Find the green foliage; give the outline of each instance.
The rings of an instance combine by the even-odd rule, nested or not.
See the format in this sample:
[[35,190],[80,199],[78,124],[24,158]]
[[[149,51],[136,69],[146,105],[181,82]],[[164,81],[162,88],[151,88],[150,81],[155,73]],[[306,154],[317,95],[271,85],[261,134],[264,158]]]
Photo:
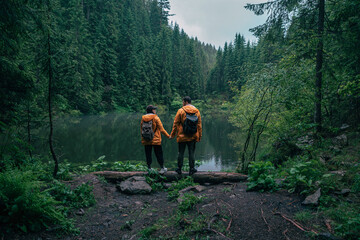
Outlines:
[[360,207],[346,202],[342,202],[336,206],[324,210],[325,215],[330,218],[334,221],[335,229],[335,233],[345,239],[359,239],[360,235]]
[[143,163],[139,163],[134,165],[135,164],[131,163],[128,161],[124,163],[120,161],[117,161],[116,163],[115,161],[111,167],[110,166],[111,170],[124,172],[131,171],[146,171],[148,170],[147,166]]
[[65,208],[61,206],[59,202],[54,199],[47,191],[43,191],[40,189],[44,188],[44,184],[38,181],[35,173],[31,171],[15,169],[9,169],[4,172],[0,172],[0,202],[1,208],[0,215],[0,219],[3,224],[9,224],[20,229],[25,232],[30,231],[38,231],[49,226],[51,224],[58,224],[65,230],[70,230],[72,227],[72,223],[65,218],[64,212]]
[[188,177],[180,179],[179,181],[175,182],[172,183],[171,187],[167,190],[168,192],[168,199],[171,200],[177,199],[179,196],[179,191],[185,188],[190,186],[194,186],[196,185],[193,180],[193,178],[188,176]]
[[105,156],[100,156],[97,160],[92,162],[91,165],[79,166],[78,169],[82,172],[88,173],[89,172],[100,171],[109,170],[125,172],[130,171],[147,171],[148,169],[147,167],[143,162],[135,164],[130,162],[131,161],[124,162],[118,161],[113,163],[109,163],[105,161]]
[[192,193],[184,193],[184,195],[180,197],[182,201],[180,203],[178,207],[178,208],[181,212],[185,212],[190,210],[193,209],[196,204],[201,202],[202,201],[204,197],[200,196],[196,196]]
[[309,223],[314,217],[312,213],[310,211],[304,210],[306,211],[297,212],[295,215],[295,220],[305,223]]
[[74,189],[73,190],[68,186],[67,185],[56,180],[55,179],[51,186],[52,187],[47,190],[56,200],[60,202],[65,206],[73,208],[78,208],[89,207],[95,204],[96,202],[93,193],[92,194],[93,187],[89,185],[86,183],[80,185]]
[[354,182],[352,186],[352,190],[356,193],[360,193],[360,174],[356,174],[354,178]]
[[249,166],[249,171],[248,180],[247,187],[248,185],[247,191],[255,190],[260,191],[272,191],[277,189],[277,185],[275,181],[275,177],[274,173],[273,173],[275,169],[272,163],[267,161],[268,162],[257,161],[259,162],[251,162]]
[[301,194],[305,194],[309,193],[314,190],[315,186],[314,183],[319,180],[320,180],[324,173],[324,169],[318,161],[312,160],[308,161],[306,158],[302,158],[298,157],[296,161],[289,161],[286,163],[287,167],[284,171],[286,171],[282,173],[286,176],[285,185],[289,192],[297,192]]
[[72,178],[70,172],[71,168],[71,164],[66,161],[63,161],[65,162],[59,164],[59,169],[57,175],[57,179],[62,180],[71,180]]
[[162,175],[157,172],[159,171],[154,170],[150,169],[152,170],[149,170],[147,175],[145,176],[146,180],[147,183],[151,186],[153,191],[160,191],[164,189],[163,184],[163,183],[166,179],[167,178]]

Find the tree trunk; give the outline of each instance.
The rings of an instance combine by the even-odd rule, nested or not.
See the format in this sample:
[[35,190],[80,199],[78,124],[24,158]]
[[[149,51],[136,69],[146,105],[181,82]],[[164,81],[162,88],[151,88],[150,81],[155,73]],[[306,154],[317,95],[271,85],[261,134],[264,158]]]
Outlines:
[[27,127],[28,143],[29,155],[32,160],[31,142],[31,128],[30,123],[31,119],[30,114],[30,103],[28,103],[27,108]]
[[47,40],[48,60],[48,103],[49,123],[50,130],[49,137],[49,143],[50,151],[51,153],[55,164],[54,169],[53,176],[56,177],[58,170],[58,160],[53,147],[53,132],[52,111],[52,106],[51,102],[52,96],[52,82],[53,74],[52,76],[51,56],[51,52],[50,35],[50,31],[51,25],[50,27],[51,22],[50,17],[50,10],[51,12],[50,2],[48,2],[48,21],[49,27],[48,25]]
[[[198,172],[192,175],[194,182],[201,183],[212,183],[214,184],[226,182],[238,182],[247,180],[247,176],[239,173],[221,172]],[[147,172],[135,171],[137,172],[127,172],[105,171],[100,171],[98,172],[94,172],[95,175],[101,176],[111,181],[122,181],[128,178],[135,176],[144,176],[148,174]],[[188,174],[182,174],[181,176],[174,171],[168,171],[162,176],[165,176],[167,182],[176,181],[184,177],[188,177]]]
[[318,30],[318,42],[317,46],[316,65],[316,72],[315,93],[315,103],[314,122],[316,125],[316,131],[317,133],[321,132],[322,124],[321,104],[322,100],[322,77],[323,55],[323,37],[324,27],[325,5],[325,0],[319,0],[319,9]]

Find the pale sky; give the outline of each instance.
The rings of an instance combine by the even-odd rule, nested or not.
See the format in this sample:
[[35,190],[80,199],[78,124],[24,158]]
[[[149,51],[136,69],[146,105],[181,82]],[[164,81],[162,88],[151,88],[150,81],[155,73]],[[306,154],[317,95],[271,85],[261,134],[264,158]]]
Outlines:
[[246,40],[256,41],[256,37],[251,34],[248,29],[258,26],[266,21],[266,15],[257,16],[251,11],[245,9],[244,6],[248,3],[262,3],[268,0],[169,0],[171,7],[170,13],[176,15],[169,17],[169,22],[175,22],[191,37],[197,37],[199,41],[215,45],[216,48],[223,47],[225,42],[233,42],[235,38],[235,34],[238,33],[242,34]]

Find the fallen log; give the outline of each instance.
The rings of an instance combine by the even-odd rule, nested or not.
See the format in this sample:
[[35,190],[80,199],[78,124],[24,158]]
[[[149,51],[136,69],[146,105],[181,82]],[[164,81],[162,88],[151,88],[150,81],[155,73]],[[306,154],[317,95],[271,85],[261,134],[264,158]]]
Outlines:
[[[209,183],[216,184],[226,182],[238,182],[247,180],[247,176],[239,173],[225,172],[204,172],[200,171],[192,175],[194,182],[201,183]],[[149,173],[141,171],[128,172],[106,171],[100,171],[98,172],[94,172],[95,175],[101,176],[110,181],[122,181],[128,178],[135,176],[144,176]],[[180,179],[188,176],[188,173],[184,173],[180,175],[174,171],[169,171],[162,175],[165,176],[167,182],[176,181]]]

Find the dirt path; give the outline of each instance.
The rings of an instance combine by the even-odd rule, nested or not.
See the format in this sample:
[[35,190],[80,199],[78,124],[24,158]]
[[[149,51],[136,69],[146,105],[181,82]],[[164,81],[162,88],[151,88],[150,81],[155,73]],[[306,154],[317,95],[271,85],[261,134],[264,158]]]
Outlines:
[[[64,236],[60,237],[48,232],[43,233],[35,239],[106,239],[140,239],[145,236],[152,239],[207,239],[244,239],[248,240],[255,239],[292,239],[309,239],[309,235],[284,218],[293,219],[296,212],[304,210],[299,197],[283,191],[275,193],[246,192],[246,183],[210,185],[206,187],[204,191],[194,194],[206,197],[184,216],[177,214],[178,203],[167,199],[167,192],[158,192],[148,195],[125,195],[118,191],[114,184],[105,182],[93,175],[85,175],[73,181],[72,186],[87,182],[93,185],[97,204],[89,209],[84,209],[84,215],[75,215],[76,225],[80,230],[80,234],[76,236]],[[199,225],[206,223],[206,230]]]

